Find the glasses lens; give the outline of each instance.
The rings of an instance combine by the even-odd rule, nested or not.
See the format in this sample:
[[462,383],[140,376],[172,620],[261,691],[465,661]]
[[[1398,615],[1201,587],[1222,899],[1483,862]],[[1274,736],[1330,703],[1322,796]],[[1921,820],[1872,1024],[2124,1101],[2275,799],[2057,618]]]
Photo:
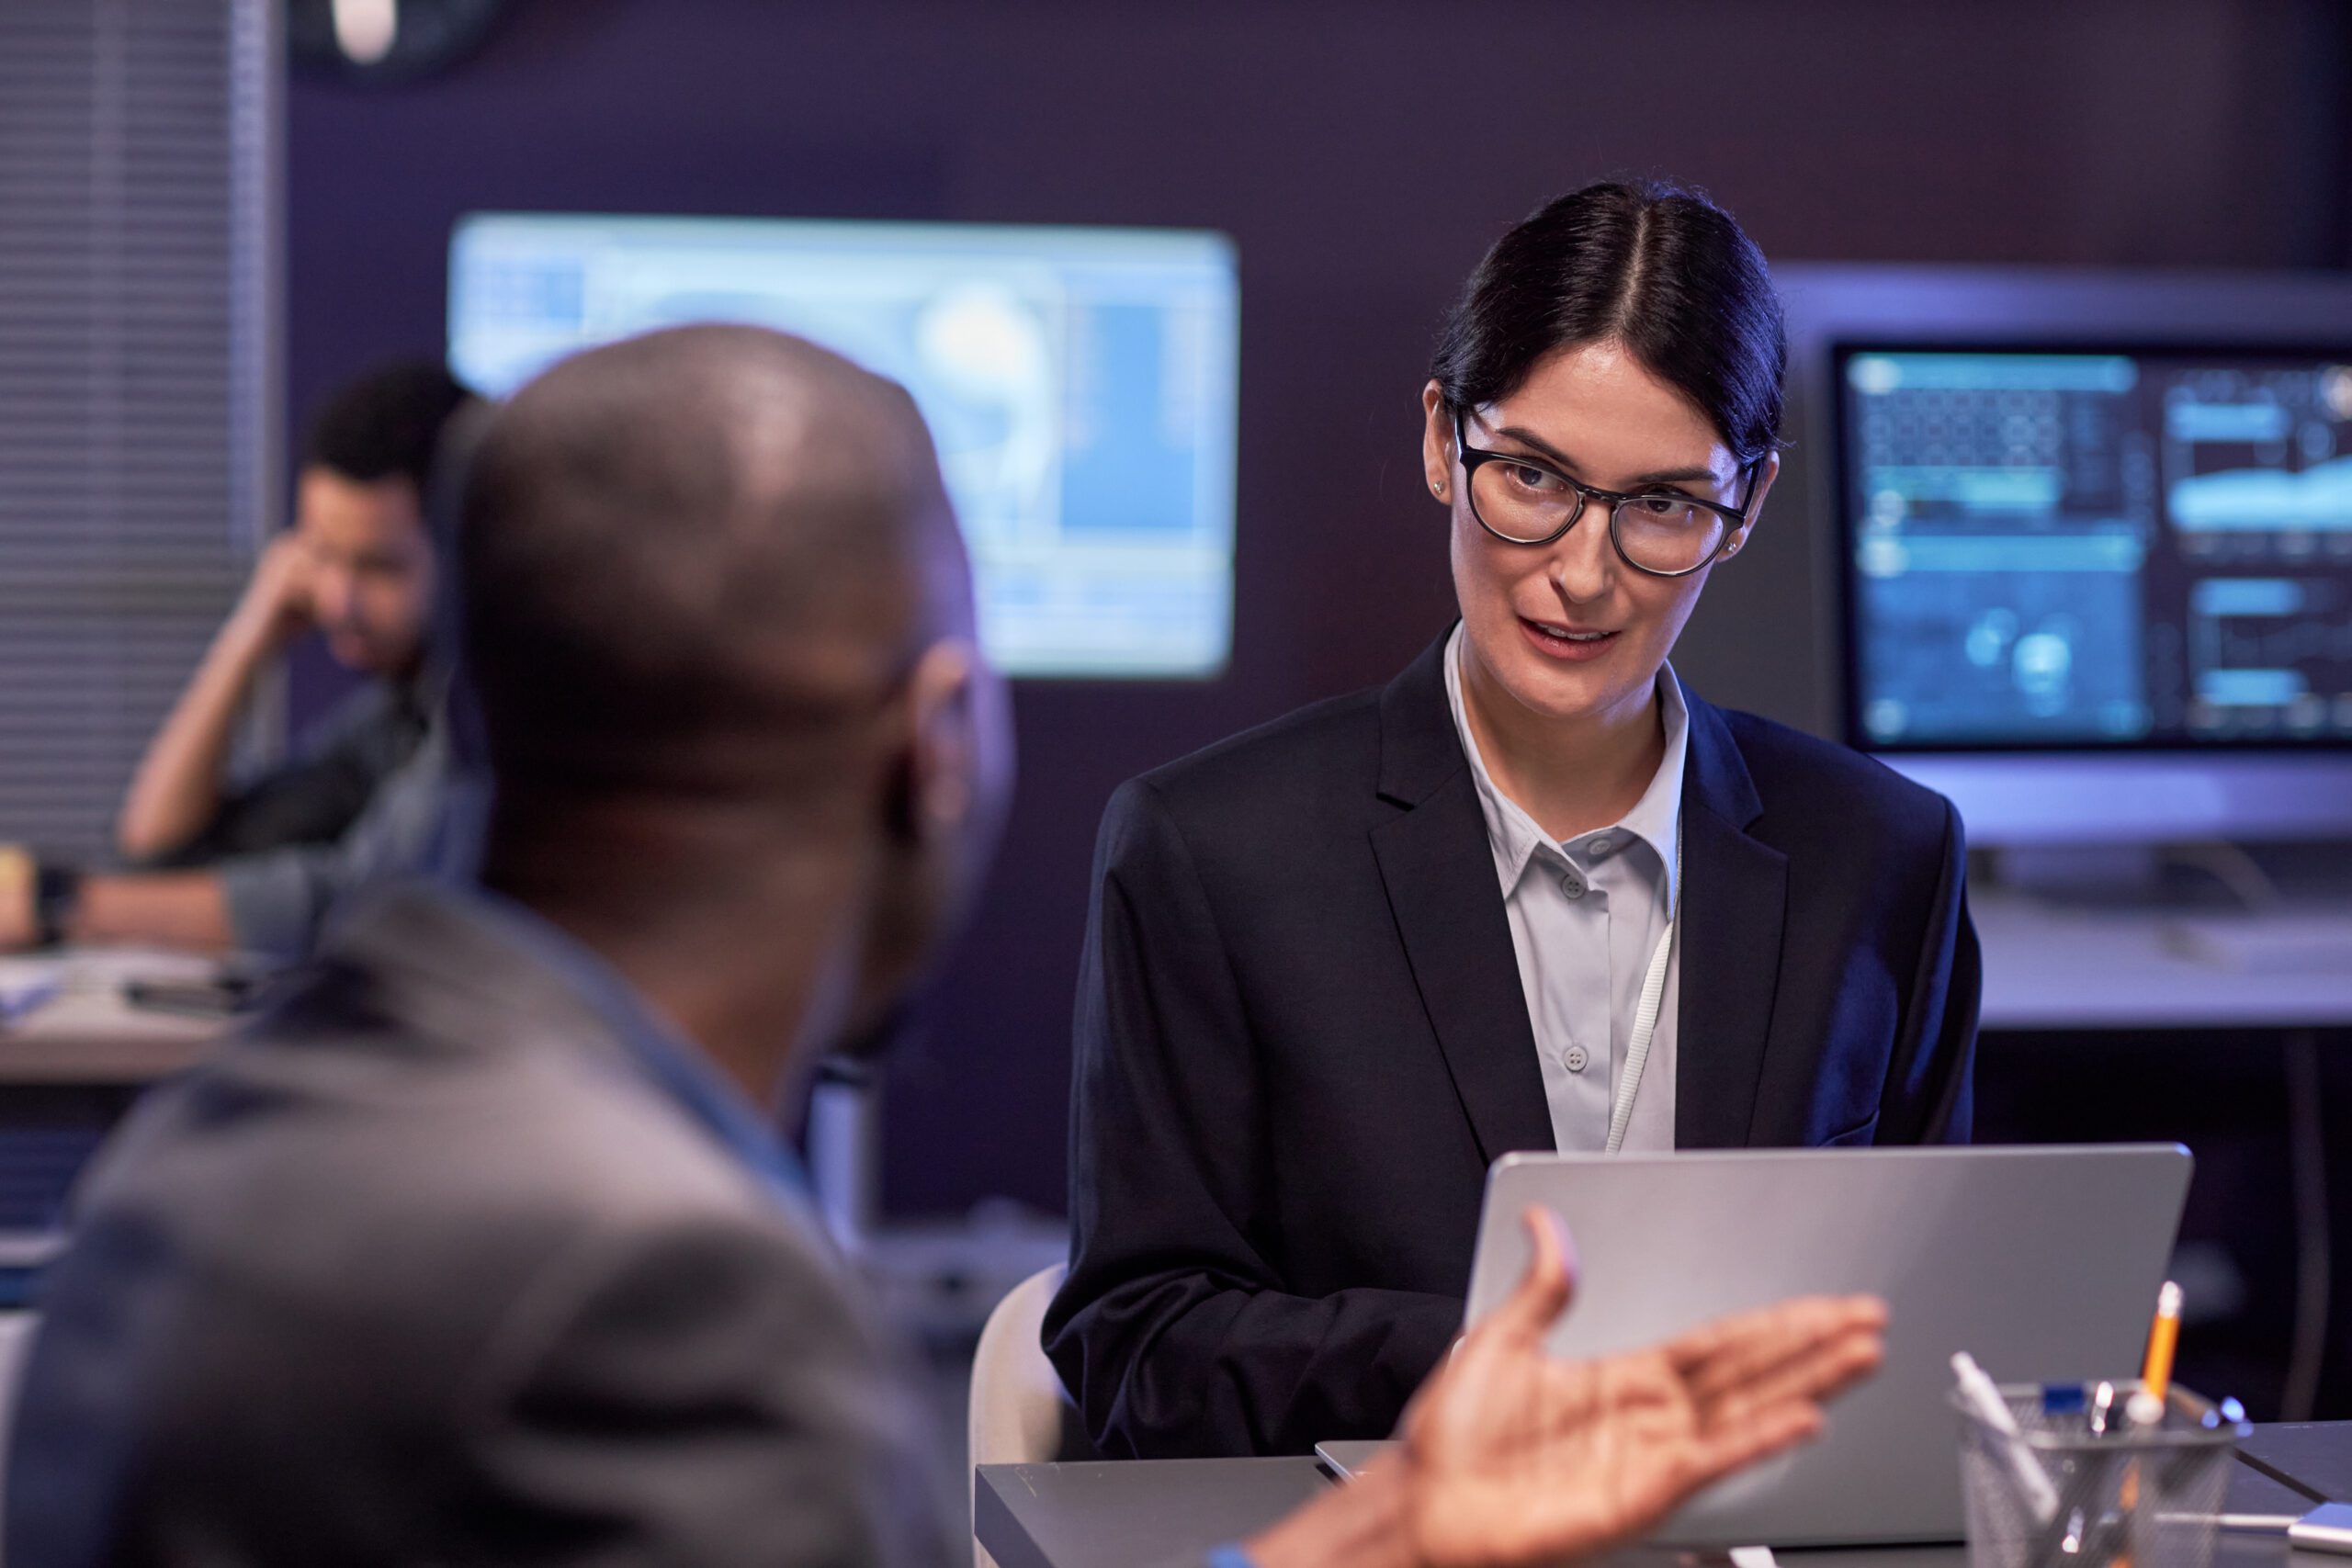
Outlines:
[[1723,541],[1730,523],[1722,513],[1675,494],[1636,496],[1618,504],[1612,520],[1618,546],[1634,564],[1649,571],[1670,574],[1692,570],[1712,558]]
[[1544,542],[1562,531],[1571,521],[1580,502],[1577,492],[1550,468],[1507,459],[1479,464],[1471,473],[1470,498],[1479,521],[1495,533],[1511,541]]

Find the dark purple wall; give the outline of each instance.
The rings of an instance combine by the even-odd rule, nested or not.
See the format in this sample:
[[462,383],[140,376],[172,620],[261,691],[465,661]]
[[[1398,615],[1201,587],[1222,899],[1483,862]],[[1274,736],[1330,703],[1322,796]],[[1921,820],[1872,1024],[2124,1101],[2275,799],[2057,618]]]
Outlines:
[[[448,229],[468,209],[620,210],[1205,226],[1233,234],[1241,254],[1243,315],[1238,648],[1230,675],[1210,686],[1026,684],[1018,699],[1023,791],[983,915],[891,1086],[887,1190],[898,1213],[956,1211],[993,1191],[1059,1208],[1069,1004],[1096,813],[1123,776],[1306,701],[1383,679],[1442,628],[1450,611],[1442,529],[1417,478],[1418,389],[1436,317],[1487,242],[1541,198],[1602,174],[1659,174],[1706,186],[1776,258],[2278,266],[2345,263],[2345,28],[2333,5],[2208,0],[1982,0],[1928,7],[1860,0],[1646,0],[1646,4],[1195,3],[1164,7],[1064,3],[803,5],[787,0],[522,0],[480,56],[437,81],[386,90],[298,80],[289,105],[289,406],[297,415],[366,361],[438,346]],[[1697,686],[1768,708],[1804,711],[1811,667],[1777,639],[1768,596],[1717,593],[1694,623],[1678,664]],[[1799,559],[1801,518],[1782,518],[1747,559]]]

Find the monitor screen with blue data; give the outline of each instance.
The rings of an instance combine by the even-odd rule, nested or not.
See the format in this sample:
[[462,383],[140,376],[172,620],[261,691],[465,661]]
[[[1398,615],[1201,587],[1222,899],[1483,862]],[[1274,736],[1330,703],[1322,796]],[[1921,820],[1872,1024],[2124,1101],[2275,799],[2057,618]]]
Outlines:
[[466,218],[452,241],[447,348],[452,369],[484,392],[502,396],[564,353],[639,332],[690,321],[750,321],[805,335],[906,385],[929,422],[973,558],[981,640],[1001,669],[1035,676],[1209,677],[1226,666],[1231,645],[1238,297],[1234,251],[1224,236],[1196,231],[581,215],[487,214]]
[[1856,744],[1889,753],[2052,750],[2324,750],[2352,747],[2352,350],[1915,346],[1843,342],[1834,351],[1838,405],[1840,545],[1847,593],[1847,727]]

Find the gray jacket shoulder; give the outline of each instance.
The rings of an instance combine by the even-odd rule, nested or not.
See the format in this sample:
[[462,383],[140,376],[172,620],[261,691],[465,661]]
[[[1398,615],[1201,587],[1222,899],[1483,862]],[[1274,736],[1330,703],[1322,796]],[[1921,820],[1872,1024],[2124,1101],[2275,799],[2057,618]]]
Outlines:
[[[211,1066],[145,1104],[84,1190],[74,1247],[57,1270],[26,1387],[11,1495],[40,1495],[59,1529],[92,1521],[255,1544],[254,1562],[503,1560],[520,1541],[581,1541],[573,1561],[929,1562],[944,1548],[924,1493],[918,1417],[847,1272],[808,1215],[766,1189],[612,1059],[513,1040],[481,1050],[379,1024],[359,1010],[334,1034],[277,1033],[234,1043]],[[142,1451],[135,1476],[73,1461],[128,1442]],[[12,1542],[45,1525],[11,1507]],[[236,1476],[276,1475],[264,1501]],[[107,1368],[151,1369],[137,1389]]]

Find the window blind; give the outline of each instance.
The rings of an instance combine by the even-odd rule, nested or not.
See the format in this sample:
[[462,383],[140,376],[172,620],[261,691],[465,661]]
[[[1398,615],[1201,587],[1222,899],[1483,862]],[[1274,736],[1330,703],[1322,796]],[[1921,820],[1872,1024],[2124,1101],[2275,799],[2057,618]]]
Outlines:
[[140,755],[232,601],[275,508],[277,39],[269,0],[0,0],[0,837],[85,860],[107,852],[112,818]]

